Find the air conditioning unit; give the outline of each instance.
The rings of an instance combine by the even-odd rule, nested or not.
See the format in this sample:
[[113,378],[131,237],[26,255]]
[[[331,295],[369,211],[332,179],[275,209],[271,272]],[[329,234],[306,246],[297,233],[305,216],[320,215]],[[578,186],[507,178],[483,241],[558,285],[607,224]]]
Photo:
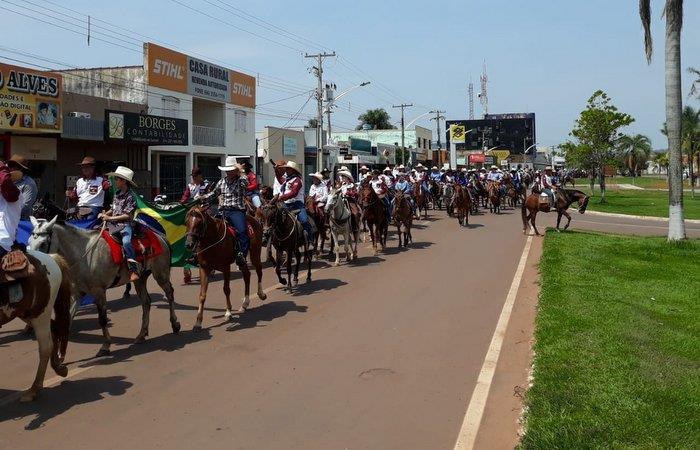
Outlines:
[[82,112],[69,112],[68,115],[70,117],[74,117],[86,119],[91,119],[91,115],[90,113]]

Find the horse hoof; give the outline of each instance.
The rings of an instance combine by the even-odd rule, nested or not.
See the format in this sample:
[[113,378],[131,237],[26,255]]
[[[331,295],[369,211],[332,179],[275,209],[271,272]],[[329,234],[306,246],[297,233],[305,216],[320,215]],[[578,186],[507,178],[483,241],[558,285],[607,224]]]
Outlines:
[[140,344],[145,342],[145,336],[142,336],[140,335],[135,338],[133,343],[136,344]]
[[34,389],[30,389],[22,393],[19,401],[23,403],[35,401],[37,397],[37,393]]
[[173,333],[178,334],[181,328],[181,326],[179,322],[174,322],[171,324]]
[[110,349],[106,348],[101,348],[98,352],[96,356],[97,357],[103,357],[111,355],[111,353]]
[[261,292],[258,294],[258,298],[263,301],[267,299],[267,295],[263,292]]
[[333,263],[334,267],[338,267],[340,265],[339,261],[336,261]]
[[286,286],[287,285],[287,281],[284,279],[279,279],[279,283]]
[[231,310],[227,309],[224,315],[224,318],[228,320],[232,315],[232,314]]
[[192,331],[195,332],[201,332],[202,330],[202,326],[198,324],[195,324],[193,327]]
[[55,373],[61,377],[66,377],[68,373],[68,369],[66,365],[62,364],[59,365],[59,366],[54,369]]

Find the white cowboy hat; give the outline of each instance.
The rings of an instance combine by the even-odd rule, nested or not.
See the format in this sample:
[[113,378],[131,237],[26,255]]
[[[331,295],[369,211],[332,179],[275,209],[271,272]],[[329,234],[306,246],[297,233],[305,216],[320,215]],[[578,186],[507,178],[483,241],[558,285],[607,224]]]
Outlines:
[[124,166],[118,166],[114,172],[109,172],[104,175],[107,176],[112,176],[117,177],[123,179],[133,186],[137,188],[137,184],[133,180],[134,175],[134,171]]
[[369,169],[366,165],[362,165],[360,168],[360,170],[369,170]]
[[242,170],[242,166],[238,163],[237,158],[234,156],[226,156],[224,166],[218,166],[219,170],[226,172],[227,171],[231,171],[236,169],[241,170]]
[[299,174],[301,175],[301,171],[298,164],[296,162],[292,161],[288,161],[286,165],[283,167],[288,168],[289,168],[295,171]]
[[383,171],[383,172],[387,172],[387,171],[391,172],[393,170],[388,166],[384,168]]
[[439,169],[435,166],[433,166],[432,165],[431,170],[437,170]]
[[490,169],[497,169],[499,168],[495,165],[491,165]]
[[544,169],[545,171],[548,170],[553,170],[551,166],[546,166]]
[[461,171],[462,172],[467,172],[467,169],[466,168],[462,168]]
[[344,165],[340,167],[339,170],[340,171],[348,171],[350,170],[346,167],[348,166],[344,166]]
[[341,170],[337,172],[338,177],[339,176],[343,176],[349,179],[353,182],[354,182],[354,178],[351,172],[350,172],[346,170]]
[[405,166],[403,165],[399,165],[398,168],[399,170],[404,169],[405,169]]
[[316,172],[309,175],[311,177],[313,177],[319,180],[319,181],[323,181],[323,175],[320,173]]

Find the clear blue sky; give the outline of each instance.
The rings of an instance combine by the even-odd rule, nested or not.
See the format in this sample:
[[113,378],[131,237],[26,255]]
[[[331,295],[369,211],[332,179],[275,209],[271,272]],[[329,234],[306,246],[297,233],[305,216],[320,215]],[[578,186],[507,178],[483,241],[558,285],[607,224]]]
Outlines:
[[[400,117],[390,104],[403,101],[417,105],[407,112],[407,121],[432,108],[446,109],[448,120],[467,117],[466,87],[471,76],[477,89],[483,59],[488,63],[490,112],[536,112],[539,144],[552,146],[565,140],[577,115],[592,92],[601,88],[610,94],[618,107],[638,119],[627,131],[649,134],[656,149],[666,147],[659,129],[664,119],[663,38],[664,23],[661,17],[662,1],[653,1],[653,26],[656,54],[650,67],[644,59],[641,28],[635,0],[531,1],[498,0],[429,2],[360,0],[351,2],[256,0],[245,1],[221,0],[312,42],[300,42],[217,8],[218,0],[178,0],[195,9],[229,23],[223,24],[170,0],[136,1],[54,0],[60,4],[207,57],[225,65],[263,76],[257,100],[261,104],[284,98],[315,87],[315,80],[307,70],[311,64],[299,51],[317,52],[321,46],[336,50],[342,59],[328,59],[326,76],[342,89],[368,78],[371,86],[354,91],[343,99],[343,106],[333,115],[336,130],[354,127],[358,113],[369,107],[385,107],[396,121]],[[16,14],[3,12],[3,46],[83,67],[142,64],[142,58],[134,41],[119,35],[129,50],[94,40],[88,48],[84,37]],[[700,2],[686,0],[683,36],[683,68],[700,65]],[[39,0],[31,1],[73,17],[62,16],[22,0],[0,0],[0,5],[71,29],[86,21],[85,17]],[[290,116],[299,110],[307,98],[303,95],[260,107],[256,127],[289,123],[275,116]],[[313,99],[301,111],[297,126],[316,113]],[[7,56],[56,67],[28,56],[16,56],[0,48],[0,62]],[[684,91],[688,90],[691,78],[684,72]],[[50,20],[31,9],[56,16]],[[235,27],[245,28],[264,37],[254,36]],[[422,119],[419,123],[434,128],[434,123]],[[684,99],[695,107],[700,106],[700,101]],[[476,116],[482,112],[475,98]]]

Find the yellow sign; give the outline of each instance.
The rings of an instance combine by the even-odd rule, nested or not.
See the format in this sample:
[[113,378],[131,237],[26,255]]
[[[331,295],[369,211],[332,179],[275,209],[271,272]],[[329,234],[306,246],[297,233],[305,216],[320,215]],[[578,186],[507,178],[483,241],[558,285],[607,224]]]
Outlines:
[[454,124],[450,126],[450,139],[451,143],[465,143],[466,133],[466,127],[463,125],[454,125]]
[[504,160],[508,158],[510,156],[510,152],[507,150],[492,150],[490,153],[498,159],[499,163]]
[[25,133],[60,133],[62,129],[62,118],[61,101],[62,79],[61,75],[54,73],[41,71],[4,64],[0,64],[0,130],[7,130]]

